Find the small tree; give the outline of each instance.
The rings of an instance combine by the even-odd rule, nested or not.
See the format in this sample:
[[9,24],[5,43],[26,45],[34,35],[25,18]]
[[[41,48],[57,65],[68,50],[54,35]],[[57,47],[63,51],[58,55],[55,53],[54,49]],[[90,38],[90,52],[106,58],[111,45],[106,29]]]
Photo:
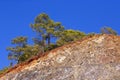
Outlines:
[[43,52],[42,48],[40,47],[38,46],[40,45],[36,45],[32,46],[28,45],[23,49],[23,53],[24,54],[20,55],[19,60],[19,62],[22,62],[27,60],[33,56],[40,54],[44,53]]
[[37,55],[39,53],[43,53],[43,49],[38,45],[34,45],[32,46],[27,44],[27,38],[25,37],[21,37],[23,36],[15,38],[12,40],[12,44],[16,45],[13,47],[8,47],[7,50],[9,51],[8,58],[8,59],[17,61],[17,63],[19,63],[25,61],[33,56]]
[[71,30],[66,30],[62,32],[61,35],[57,41],[57,45],[60,46],[65,44],[69,42],[78,40],[84,37],[85,35],[86,37],[86,34],[82,32]]
[[109,27],[104,27],[102,28],[101,29],[101,33],[104,34],[110,34],[117,35],[117,32],[111,28]]
[[19,36],[21,37],[14,38],[11,43],[16,46],[12,47],[8,47],[7,50],[9,51],[8,58],[8,59],[12,60],[12,59],[18,62],[19,64],[19,58],[23,53],[23,49],[26,47],[27,43],[27,37]]

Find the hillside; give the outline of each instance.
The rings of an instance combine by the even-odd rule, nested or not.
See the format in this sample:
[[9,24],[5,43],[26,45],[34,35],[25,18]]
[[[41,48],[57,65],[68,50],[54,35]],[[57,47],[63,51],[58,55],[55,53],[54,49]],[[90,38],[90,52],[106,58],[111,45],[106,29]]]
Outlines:
[[22,64],[20,64],[11,69],[6,73],[2,75],[1,74],[0,80],[120,80],[120,37],[118,36],[111,35],[107,35],[103,34],[105,35],[96,35],[92,37],[86,38],[82,40],[74,42],[71,43],[58,48],[46,53],[46,55],[44,55],[41,57],[35,57],[27,62]]

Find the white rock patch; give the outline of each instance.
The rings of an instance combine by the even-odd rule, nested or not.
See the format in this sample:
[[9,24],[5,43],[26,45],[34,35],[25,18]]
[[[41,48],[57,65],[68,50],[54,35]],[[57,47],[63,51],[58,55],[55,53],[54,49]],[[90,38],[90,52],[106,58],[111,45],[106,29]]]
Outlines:
[[104,41],[104,37],[102,36],[97,39],[91,40],[99,44],[102,43],[103,39]]
[[56,60],[58,63],[62,63],[66,57],[67,56],[63,56],[59,55],[56,59]]

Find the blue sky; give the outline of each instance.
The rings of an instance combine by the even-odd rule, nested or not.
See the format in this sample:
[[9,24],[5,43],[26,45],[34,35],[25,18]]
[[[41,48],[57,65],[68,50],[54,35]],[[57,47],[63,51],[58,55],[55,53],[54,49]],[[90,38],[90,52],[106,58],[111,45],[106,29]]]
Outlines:
[[29,25],[31,23],[33,23],[36,16],[43,12],[47,13],[54,21],[58,21],[62,23],[63,26],[67,29],[73,29],[82,31],[86,33],[94,32],[99,33],[102,26],[110,26],[120,34],[120,0],[18,0],[0,0],[0,34],[1,32],[0,39],[0,69],[4,67],[9,65],[10,61],[7,58],[8,52],[6,51],[6,47],[11,46],[11,39],[12,39],[17,36],[26,36],[30,39],[35,36],[35,35]]

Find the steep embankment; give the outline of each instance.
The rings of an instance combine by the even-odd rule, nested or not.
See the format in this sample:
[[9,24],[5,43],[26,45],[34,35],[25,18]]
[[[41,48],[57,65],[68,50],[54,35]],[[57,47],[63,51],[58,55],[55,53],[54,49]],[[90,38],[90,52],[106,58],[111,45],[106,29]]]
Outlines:
[[42,57],[36,59],[26,64],[22,64],[16,67],[13,68],[15,69],[12,69],[5,74],[1,76],[0,80],[120,80],[120,38],[119,36],[107,35],[97,35],[90,38],[85,39],[81,41],[77,41],[75,42],[64,46],[51,51],[46,55]]

